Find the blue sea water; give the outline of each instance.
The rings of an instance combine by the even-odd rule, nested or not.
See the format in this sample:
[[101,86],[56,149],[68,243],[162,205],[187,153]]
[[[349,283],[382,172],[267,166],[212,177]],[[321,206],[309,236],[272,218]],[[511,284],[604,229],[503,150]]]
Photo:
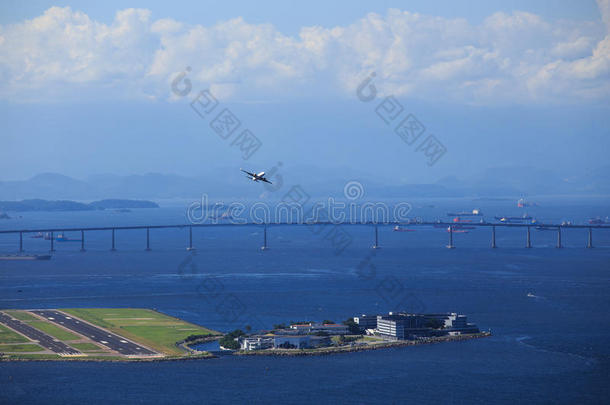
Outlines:
[[[0,308],[131,307],[149,307],[223,332],[250,324],[256,330],[292,320],[341,320],[361,313],[380,313],[398,309],[438,312],[454,311],[466,314],[484,330],[491,329],[493,337],[468,341],[317,357],[274,358],[266,357],[236,358],[229,356],[206,360],[130,364],[120,363],[54,362],[0,363],[0,403],[205,403],[209,402],[290,403],[609,403],[610,349],[608,344],[610,331],[610,232],[594,232],[595,249],[585,249],[587,231],[569,230],[562,235],[564,249],[555,249],[556,232],[532,231],[533,249],[525,249],[525,230],[497,230],[498,249],[489,249],[490,231],[481,229],[454,235],[455,250],[445,249],[448,233],[438,229],[419,229],[415,232],[392,232],[391,227],[379,228],[381,249],[372,252],[373,232],[371,226],[349,226],[352,243],[338,256],[327,238],[307,227],[269,227],[269,251],[261,252],[262,229],[255,227],[195,229],[193,236],[196,254],[185,251],[188,236],[185,230],[151,230],[151,252],[145,252],[145,231],[117,232],[117,252],[110,252],[110,232],[86,234],[86,253],[79,252],[80,243],[56,243],[57,251],[51,261],[23,262],[0,262]],[[16,229],[52,226],[135,225],[185,222],[183,205],[155,210],[140,210],[119,214],[108,211],[64,213],[20,213],[0,226]],[[550,199],[528,210],[540,219],[584,221],[587,217],[608,215],[608,199]],[[414,202],[414,215],[432,219],[448,211],[479,207],[490,216],[520,214],[513,202],[461,200]],[[0,235],[0,252],[14,252],[19,243],[15,235]],[[24,238],[28,252],[43,252],[48,249],[48,241]]]

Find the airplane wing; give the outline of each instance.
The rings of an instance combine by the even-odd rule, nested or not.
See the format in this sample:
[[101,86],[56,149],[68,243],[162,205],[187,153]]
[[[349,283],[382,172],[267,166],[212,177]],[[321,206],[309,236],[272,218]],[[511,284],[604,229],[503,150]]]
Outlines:
[[260,180],[270,184],[274,184],[265,178],[261,178]]
[[251,176],[255,177],[256,175],[253,173],[246,171],[242,169],[239,169],[243,172],[246,173]]

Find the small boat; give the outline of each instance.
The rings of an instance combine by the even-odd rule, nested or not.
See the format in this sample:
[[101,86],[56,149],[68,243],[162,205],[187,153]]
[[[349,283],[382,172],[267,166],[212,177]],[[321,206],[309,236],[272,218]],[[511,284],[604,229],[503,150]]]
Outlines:
[[39,232],[31,236],[31,238],[37,238],[35,239],[43,238],[44,236],[42,232]]
[[537,296],[533,294],[534,293],[528,292],[527,295],[527,297],[534,298]]
[[412,229],[409,229],[401,227],[397,225],[393,229],[393,231],[398,232],[413,232],[416,230]]

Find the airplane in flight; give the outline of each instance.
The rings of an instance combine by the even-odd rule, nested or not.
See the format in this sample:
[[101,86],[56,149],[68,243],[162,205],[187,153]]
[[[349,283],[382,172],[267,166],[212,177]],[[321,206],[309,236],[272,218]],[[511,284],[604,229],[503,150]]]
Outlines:
[[249,172],[242,169],[240,169],[240,170],[248,175],[247,177],[252,180],[256,182],[258,181],[262,181],[267,183],[272,184],[269,180],[264,177],[265,173],[264,171],[259,173],[258,174]]

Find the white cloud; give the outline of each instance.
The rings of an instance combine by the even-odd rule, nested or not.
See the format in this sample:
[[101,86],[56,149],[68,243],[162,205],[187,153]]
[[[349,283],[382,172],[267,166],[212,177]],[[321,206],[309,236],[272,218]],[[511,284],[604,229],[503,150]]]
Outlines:
[[211,87],[222,99],[251,100],[296,99],[317,94],[351,96],[362,79],[372,71],[377,72],[376,85],[381,93],[471,103],[494,102],[607,101],[610,91],[610,0],[598,0],[603,22],[546,21],[539,16],[525,12],[495,13],[476,26],[463,19],[448,19],[391,9],[385,16],[371,13],[347,26],[328,28],[315,26],[302,28],[298,37],[286,36],[269,24],[249,24],[241,18],[220,22],[213,26],[191,25],[170,19],[152,20],[149,10],[131,9],[118,11],[112,24],[103,24],[69,8],[50,7],[42,16],[16,24],[0,26],[0,98],[14,100],[32,100],[95,96],[108,91],[115,97],[171,98],[169,84],[176,73],[191,65],[190,79],[195,87]]

